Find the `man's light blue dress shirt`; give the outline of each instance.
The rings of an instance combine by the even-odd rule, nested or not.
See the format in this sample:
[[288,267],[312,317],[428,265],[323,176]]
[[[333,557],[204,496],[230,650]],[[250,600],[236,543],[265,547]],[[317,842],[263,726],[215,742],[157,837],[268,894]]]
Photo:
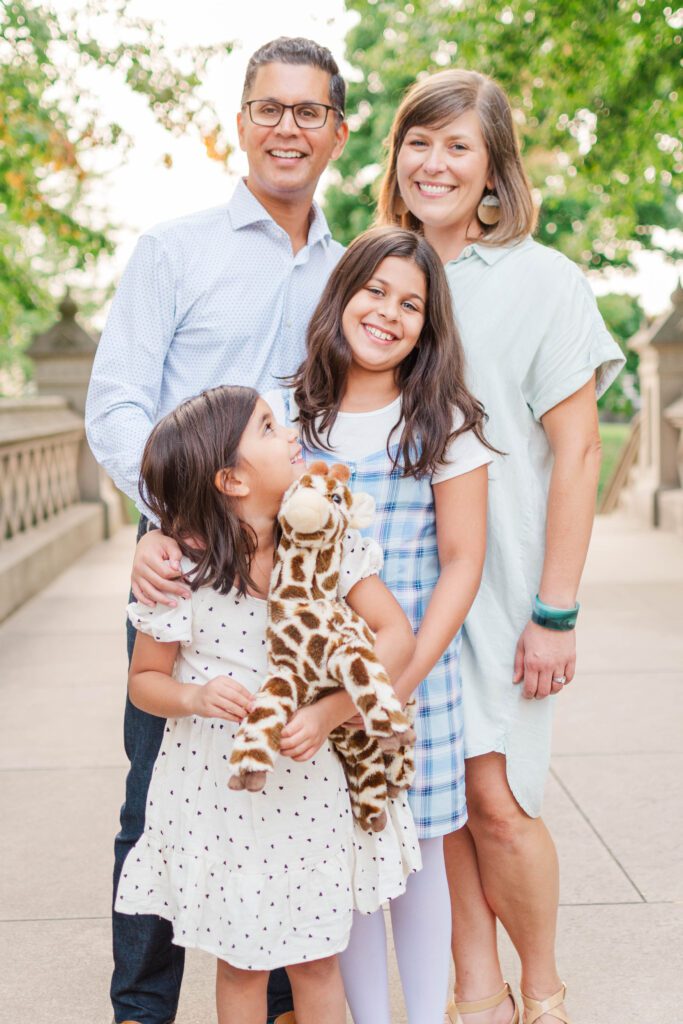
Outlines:
[[263,392],[279,384],[276,378],[294,372],[304,355],[306,328],[330,274],[344,249],[332,239],[323,212],[314,204],[307,244],[294,256],[290,238],[240,180],[228,204],[156,226],[141,236],[119,284],[95,358],[86,407],[86,431],[92,451],[117,485],[144,511],[137,487],[142,450],[154,423],[184,400],[206,388],[224,384],[250,385]]

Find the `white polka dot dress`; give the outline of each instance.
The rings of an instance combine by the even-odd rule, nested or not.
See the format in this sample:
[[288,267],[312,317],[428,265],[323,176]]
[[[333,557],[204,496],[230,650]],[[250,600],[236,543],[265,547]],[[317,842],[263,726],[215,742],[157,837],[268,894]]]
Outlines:
[[[405,794],[392,801],[387,827],[380,834],[366,834],[354,825],[342,766],[328,741],[308,763],[280,756],[263,792],[230,791],[228,762],[237,725],[217,719],[193,718],[168,719],[149,789],[144,833],[125,861],[116,899],[117,912],[155,914],[172,921],[175,944],[206,950],[242,969],[268,969],[331,955],[347,947],[353,907],[368,913],[404,890],[407,874],[420,868],[419,844]],[[184,683],[202,683],[219,675],[231,676],[255,693],[266,672],[265,635],[267,602],[202,588],[173,609],[132,604],[128,610],[135,627],[161,641],[181,642],[173,677]],[[346,592],[360,579],[375,571],[376,552],[356,534],[346,542],[340,591]]]

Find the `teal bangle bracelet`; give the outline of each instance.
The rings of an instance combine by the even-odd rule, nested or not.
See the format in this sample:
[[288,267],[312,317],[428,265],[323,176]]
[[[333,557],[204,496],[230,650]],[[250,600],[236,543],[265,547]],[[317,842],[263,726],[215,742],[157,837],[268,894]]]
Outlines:
[[572,609],[560,609],[547,605],[536,595],[533,602],[531,620],[542,627],[558,631],[568,631],[575,628],[580,606],[577,602]]

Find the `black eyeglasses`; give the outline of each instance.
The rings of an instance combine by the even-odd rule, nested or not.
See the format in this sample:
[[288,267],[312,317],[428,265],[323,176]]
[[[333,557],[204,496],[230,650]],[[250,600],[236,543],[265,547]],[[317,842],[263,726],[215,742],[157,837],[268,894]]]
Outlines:
[[273,127],[279,124],[286,110],[291,110],[295,122],[298,127],[304,129],[318,129],[324,127],[330,110],[343,117],[343,112],[336,107],[320,103],[299,103],[291,105],[269,100],[251,100],[244,103],[248,109],[250,118],[253,123],[262,126]]

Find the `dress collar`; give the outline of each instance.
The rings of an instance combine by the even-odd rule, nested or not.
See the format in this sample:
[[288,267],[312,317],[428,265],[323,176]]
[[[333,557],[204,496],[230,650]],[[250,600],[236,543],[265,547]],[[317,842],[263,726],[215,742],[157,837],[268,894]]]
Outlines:
[[488,265],[494,265],[508,254],[514,249],[531,241],[531,236],[526,236],[520,240],[506,245],[498,246],[493,246],[477,243],[472,243],[466,246],[457,258],[447,262],[455,264],[465,260],[474,255],[477,256]]
[[[259,223],[275,222],[269,213],[247,187],[243,179],[239,179],[232,197],[228,205],[228,211],[233,228],[237,231],[245,227]],[[319,241],[331,239],[331,233],[325,217],[317,202],[312,203],[312,216],[308,236],[308,245],[313,245]]]

